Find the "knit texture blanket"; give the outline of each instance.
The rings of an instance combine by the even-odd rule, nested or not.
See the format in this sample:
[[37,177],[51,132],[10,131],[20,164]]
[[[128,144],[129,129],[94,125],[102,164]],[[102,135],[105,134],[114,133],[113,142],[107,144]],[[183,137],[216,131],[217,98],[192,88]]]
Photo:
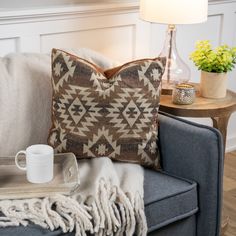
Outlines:
[[50,197],[29,199],[15,200],[4,200],[0,201],[0,209],[5,216],[0,217],[0,227],[25,225],[26,226],[31,222],[52,231],[59,228],[65,233],[75,231],[75,236],[85,236],[89,233],[99,236],[105,235],[124,236],[141,235],[147,235],[147,229],[146,220],[144,212],[143,190],[144,172],[142,167],[135,164],[113,162],[109,159],[105,157],[88,160],[79,160],[78,163],[80,178],[80,187],[72,196],[56,195]]

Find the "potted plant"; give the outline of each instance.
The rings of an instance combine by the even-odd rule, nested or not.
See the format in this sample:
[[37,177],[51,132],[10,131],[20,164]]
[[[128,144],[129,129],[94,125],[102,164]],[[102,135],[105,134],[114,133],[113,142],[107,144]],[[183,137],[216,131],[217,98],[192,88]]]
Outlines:
[[223,45],[219,46],[212,50],[212,46],[208,40],[203,40],[201,41],[197,41],[195,48],[195,51],[191,52],[190,58],[195,64],[197,68],[201,71],[200,92],[203,97],[212,98],[222,98],[226,96],[227,84],[227,72],[231,71],[234,67],[236,63],[236,47],[230,47],[227,45]]

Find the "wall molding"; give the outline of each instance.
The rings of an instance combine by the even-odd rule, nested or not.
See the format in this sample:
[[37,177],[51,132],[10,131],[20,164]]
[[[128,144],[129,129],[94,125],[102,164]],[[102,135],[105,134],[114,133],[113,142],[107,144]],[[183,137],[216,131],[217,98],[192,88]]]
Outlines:
[[236,0],[209,0],[209,4],[222,4],[236,2]]
[[89,4],[81,4],[58,6],[50,7],[46,8],[26,9],[12,10],[0,11],[0,24],[11,24],[32,22],[39,21],[49,21],[54,20],[69,19],[73,17],[90,17],[94,15],[98,16],[99,15],[109,15],[125,13],[132,13],[137,11],[139,4],[135,1],[129,1],[125,2],[108,2]]
[[[54,20],[69,19],[73,17],[90,17],[94,15],[108,15],[124,13],[129,13],[137,12],[139,5],[139,1],[135,0],[117,1],[107,1],[100,3],[90,1],[87,3],[80,3],[63,5],[51,5],[46,7],[40,6],[32,8],[4,8],[0,8],[0,24],[12,24],[32,22],[41,21],[49,21]],[[208,5],[213,5],[231,3],[236,3],[236,0],[210,0]]]

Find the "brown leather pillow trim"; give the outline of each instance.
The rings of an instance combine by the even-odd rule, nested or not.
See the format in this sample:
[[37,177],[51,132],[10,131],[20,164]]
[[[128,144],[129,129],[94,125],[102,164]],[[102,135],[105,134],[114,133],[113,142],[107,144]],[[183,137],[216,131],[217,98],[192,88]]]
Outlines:
[[160,61],[165,63],[165,58],[163,57],[159,57],[161,58],[147,58],[139,59],[131,61],[119,66],[109,69],[105,70],[104,72],[105,76],[109,79],[112,77],[116,76],[117,73],[125,67],[129,65],[130,64],[137,63],[149,60],[155,61],[156,60]]

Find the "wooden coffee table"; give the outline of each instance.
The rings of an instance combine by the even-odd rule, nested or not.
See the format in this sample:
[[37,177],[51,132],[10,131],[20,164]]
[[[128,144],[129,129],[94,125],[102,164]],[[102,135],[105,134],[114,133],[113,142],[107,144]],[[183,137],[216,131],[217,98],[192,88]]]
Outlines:
[[[228,90],[225,98],[219,99],[212,99],[204,98],[200,96],[199,88],[199,84],[194,84],[196,91],[196,98],[194,103],[190,105],[177,105],[172,103],[172,95],[164,95],[166,94],[161,95],[160,104],[160,111],[161,111],[177,116],[186,117],[207,118],[211,118],[213,122],[213,127],[217,128],[221,132],[223,140],[224,148],[226,147],[226,143],[227,129],[229,119],[231,115],[236,109],[236,93],[232,91]],[[222,216],[221,231],[222,236],[226,230],[229,221],[229,217],[223,213]]]

